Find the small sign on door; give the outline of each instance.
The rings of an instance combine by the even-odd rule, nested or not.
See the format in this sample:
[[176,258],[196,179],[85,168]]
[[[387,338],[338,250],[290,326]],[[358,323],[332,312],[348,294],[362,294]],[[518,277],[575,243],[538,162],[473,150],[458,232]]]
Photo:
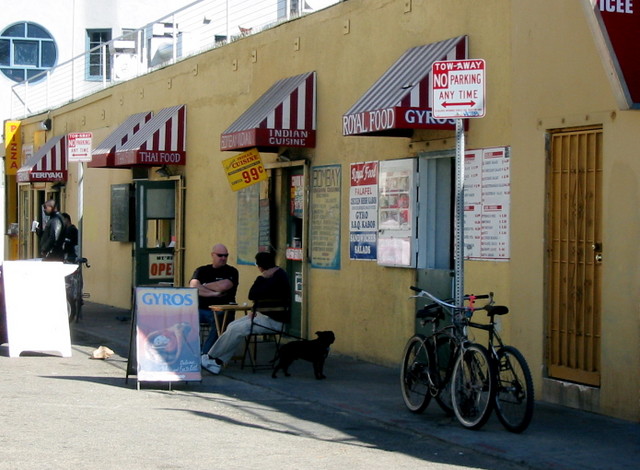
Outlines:
[[149,256],[149,279],[173,279],[174,275],[173,268],[173,254],[159,254],[151,253]]

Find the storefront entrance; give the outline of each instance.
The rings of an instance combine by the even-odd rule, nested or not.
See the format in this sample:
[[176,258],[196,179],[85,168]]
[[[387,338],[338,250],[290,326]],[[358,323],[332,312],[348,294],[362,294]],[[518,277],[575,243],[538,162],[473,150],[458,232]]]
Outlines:
[[[418,205],[418,253],[416,281],[418,286],[428,291],[436,296],[444,299],[453,297],[453,284],[454,280],[453,263],[454,190],[455,152],[451,151],[426,153],[419,161],[418,172],[419,184],[417,193]],[[416,332],[421,333],[425,332],[419,321],[416,321]],[[418,307],[430,302],[422,300],[418,302]]]
[[[51,199],[55,200],[61,213],[65,210],[60,208],[61,200],[61,193],[56,189],[50,188],[36,189],[30,184],[19,185],[18,206],[19,215],[18,220],[19,228],[18,226],[19,242],[18,253],[19,259],[30,259],[40,257],[40,240],[35,231],[32,231],[32,224],[34,220],[40,224],[40,228],[44,228],[48,219],[42,208],[44,202]],[[72,223],[76,223],[74,219]]]
[[269,247],[275,250],[279,265],[287,271],[291,282],[291,321],[289,327],[289,333],[296,336],[306,336],[307,328],[305,309],[305,299],[307,220],[306,192],[307,188],[307,166],[303,164],[296,166],[287,164],[283,166],[271,165],[270,172],[268,196],[270,209],[269,221],[270,227],[268,244],[261,243],[261,248]]
[[550,377],[595,386],[600,386],[601,287],[602,253],[602,129],[595,128],[555,133],[551,135],[551,151],[548,172],[548,207],[547,232],[546,315],[548,335],[548,373]]
[[179,187],[180,180],[173,179],[164,181],[148,181],[144,180],[135,182],[135,215],[134,266],[134,286],[163,285],[182,286],[181,264],[181,208],[182,204],[181,191]]

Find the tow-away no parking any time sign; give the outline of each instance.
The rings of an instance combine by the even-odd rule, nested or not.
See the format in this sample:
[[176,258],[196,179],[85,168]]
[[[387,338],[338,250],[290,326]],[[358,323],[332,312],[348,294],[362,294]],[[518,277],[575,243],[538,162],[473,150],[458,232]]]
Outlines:
[[476,118],[485,117],[485,61],[481,59],[464,59],[466,60],[438,61],[432,64],[432,113],[435,118]]

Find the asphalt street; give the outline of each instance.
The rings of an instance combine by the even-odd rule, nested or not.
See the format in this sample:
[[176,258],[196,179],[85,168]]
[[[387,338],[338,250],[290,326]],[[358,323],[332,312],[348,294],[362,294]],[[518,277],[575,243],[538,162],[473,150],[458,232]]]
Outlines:
[[[292,378],[271,379],[269,373],[242,370],[233,363],[218,377],[203,371],[203,381],[175,384],[142,384],[138,391],[135,376],[125,382],[130,327],[126,311],[88,303],[83,321],[72,326],[72,358],[40,353],[26,353],[20,358],[8,358],[8,346],[0,346],[0,369],[4,378],[0,383],[0,469],[66,468],[219,469],[264,468],[464,468],[497,469],[534,468],[573,469],[637,468],[640,461],[640,425],[538,402],[532,425],[522,436],[506,432],[494,416],[481,431],[467,431],[433,405],[422,415],[409,414],[400,399],[397,370],[331,354],[326,367],[327,381],[315,381],[310,364],[299,361],[291,368]],[[99,345],[111,347],[117,354],[106,360],[92,360],[88,358]]]
[[304,399],[226,376],[205,376],[203,382],[168,386],[144,386],[138,392],[134,379],[125,384],[124,376],[126,359],[117,355],[105,361],[88,359],[93,347],[75,343],[71,359],[34,353],[18,358],[8,358],[4,346],[0,359],[4,378],[0,385],[2,431],[0,435],[0,469],[113,469],[130,468],[139,469],[352,468],[356,469],[395,468],[521,468],[502,460],[423,436],[347,410],[324,406],[314,398]]

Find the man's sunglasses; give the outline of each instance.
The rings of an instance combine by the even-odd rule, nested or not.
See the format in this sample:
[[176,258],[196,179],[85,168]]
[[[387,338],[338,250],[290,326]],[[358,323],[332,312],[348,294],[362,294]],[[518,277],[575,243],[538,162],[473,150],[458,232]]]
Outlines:
[[214,253],[216,256],[221,257],[228,257],[229,255],[228,253],[224,254]]

